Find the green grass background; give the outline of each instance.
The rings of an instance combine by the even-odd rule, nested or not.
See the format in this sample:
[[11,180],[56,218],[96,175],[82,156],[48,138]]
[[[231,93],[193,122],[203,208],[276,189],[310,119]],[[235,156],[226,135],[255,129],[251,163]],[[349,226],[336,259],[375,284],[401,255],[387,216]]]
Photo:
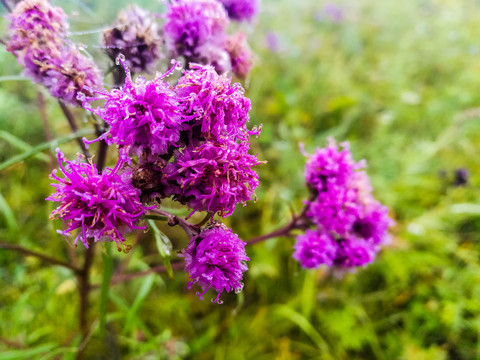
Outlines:
[[[244,85],[252,101],[251,124],[264,124],[261,138],[252,141],[252,150],[269,163],[258,167],[261,183],[257,192],[259,201],[239,208],[226,222],[243,240],[276,229],[289,221],[291,211],[300,211],[306,192],[303,182],[304,158],[298,145],[302,143],[310,154],[330,136],[350,141],[355,160],[366,159],[376,197],[388,206],[397,224],[392,230],[393,243],[385,247],[374,264],[339,278],[324,270],[305,271],[291,258],[294,239],[279,237],[246,249],[251,259],[241,295],[224,294],[224,305],[210,304],[210,291],[202,302],[186,287],[187,275],[180,271],[173,277],[153,275],[110,287],[104,330],[100,324],[100,289],[93,290],[90,301],[91,336],[85,350],[85,359],[386,359],[480,359],[480,193],[478,188],[480,157],[480,2],[471,0],[344,0],[336,3],[346,12],[342,23],[319,20],[325,1],[262,0],[262,11],[255,25],[247,27],[252,48],[257,54],[256,65]],[[79,345],[77,281],[71,272],[61,267],[46,267],[37,259],[0,249],[0,359],[73,359]],[[56,231],[62,222],[47,220],[54,205],[43,200],[53,191],[48,178],[51,167],[48,151],[0,171],[0,238],[67,261],[69,245]],[[11,54],[0,48],[0,163],[46,140],[36,98],[40,88],[18,78],[21,69]],[[141,271],[162,263],[150,232],[137,235],[140,244],[127,254],[113,252],[112,257],[99,255],[110,251],[99,247],[92,272],[93,283],[100,285],[105,267],[112,258],[115,267],[129,257],[127,272]],[[127,1],[57,1],[71,16],[72,31],[98,30],[108,25]],[[68,127],[54,100],[45,93],[50,128],[55,138],[68,134]],[[72,40],[84,43],[105,70],[108,64],[97,45],[99,33],[71,35]],[[187,239],[179,230],[157,223],[173,242],[174,251],[185,246]],[[466,187],[452,187],[454,170],[466,167],[471,176]],[[270,32],[279,39],[276,53],[268,49],[266,37]],[[138,1],[152,11],[163,12],[160,1]],[[73,141],[61,147],[70,158],[78,151]],[[6,20],[1,19],[1,34],[5,34]],[[80,245],[75,252],[80,259],[83,253]],[[77,110],[78,119],[86,117],[82,110]],[[11,134],[29,145],[11,139]]]

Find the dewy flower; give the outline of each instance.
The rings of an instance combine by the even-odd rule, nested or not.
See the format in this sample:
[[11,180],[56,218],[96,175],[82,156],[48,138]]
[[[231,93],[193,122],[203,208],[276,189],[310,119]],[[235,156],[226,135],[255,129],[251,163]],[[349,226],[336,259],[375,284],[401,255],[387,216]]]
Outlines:
[[365,240],[356,237],[351,235],[349,237],[340,240],[338,244],[339,247],[338,254],[335,260],[335,265],[345,268],[350,268],[364,266],[372,262],[375,258],[378,251],[374,245]]
[[164,34],[167,50],[171,53],[173,57],[184,56],[188,59],[198,56],[199,53],[198,48],[209,42],[223,43],[224,32],[229,22],[227,15],[221,4],[216,0],[176,0],[167,6],[166,21],[164,27]]
[[211,302],[222,303],[220,296],[223,291],[229,292],[234,291],[238,293],[242,290],[243,286],[242,282],[243,274],[248,268],[245,262],[249,260],[245,252],[245,243],[239,239],[238,235],[234,234],[231,229],[219,223],[214,223],[202,231],[199,235],[191,238],[187,247],[183,250],[182,255],[185,259],[185,270],[189,275],[192,281],[189,284],[189,289],[194,282],[201,286],[203,293],[196,292],[203,301],[203,295],[210,289],[215,289],[218,293],[216,299]]
[[226,48],[230,56],[232,66],[232,70],[235,75],[240,78],[245,78],[251,70],[252,66],[252,62],[253,54],[246,40],[246,36],[243,32],[239,32],[227,38],[226,44]]
[[337,255],[338,249],[338,245],[331,235],[327,233],[310,230],[306,230],[306,233],[297,237],[297,241],[294,247],[295,251],[293,257],[305,268],[317,268],[321,265],[324,264],[328,266],[332,266]]
[[57,176],[55,170],[51,173],[51,178],[59,183],[52,184],[56,190],[47,200],[60,203],[59,207],[52,212],[51,219],[60,218],[67,224],[67,229],[58,233],[68,236],[73,231],[77,229],[81,230],[79,234],[75,239],[75,245],[80,238],[86,248],[90,247],[87,240],[91,237],[95,241],[115,241],[119,248],[125,241],[124,235],[137,229],[145,229],[137,224],[146,210],[139,200],[138,191],[132,186],[129,173],[119,174],[124,162],[120,160],[113,169],[108,168],[99,174],[95,165],[80,162],[81,156],[76,162],[65,159],[62,153],[57,150],[60,170],[63,174],[63,178]]
[[64,49],[61,56],[53,60],[51,65],[45,71],[45,75],[43,79],[43,84],[49,91],[51,95],[67,103],[74,105],[79,103],[77,98],[79,94],[88,94],[87,88],[96,88],[101,86],[103,77],[101,72],[93,60],[73,45]]
[[66,16],[62,9],[58,7],[54,7],[46,0],[25,0],[18,3],[12,13],[7,16],[10,21],[8,29],[9,40],[7,44],[7,50],[16,56],[19,63],[25,67],[26,74],[35,81],[40,82],[43,76],[41,68],[49,65],[51,59],[55,59],[59,57],[65,41],[68,28]]
[[251,21],[258,12],[258,6],[259,8],[258,0],[220,0],[224,6],[228,13],[228,15],[231,19],[239,21],[244,21],[242,20]]
[[259,185],[258,176],[252,167],[261,163],[255,156],[248,154],[248,145],[243,142],[239,144],[227,138],[220,142],[209,140],[196,147],[191,146],[176,154],[174,161],[165,167],[164,175],[169,185],[166,195],[174,195],[174,199],[192,208],[193,212],[200,211],[218,212],[224,217],[231,215],[237,203],[244,204],[254,196],[254,190]]
[[[164,75],[158,74],[155,79],[148,81],[142,77],[138,77],[134,83],[126,67],[127,74],[125,84],[121,89],[114,89],[110,91],[89,89],[96,96],[83,98],[83,107],[104,119],[110,129],[97,140],[104,139],[109,145],[116,144],[122,148],[123,154],[140,155],[145,151],[152,154],[160,155],[168,153],[171,147],[175,148],[180,137],[181,109],[176,94],[167,82],[162,79],[174,72],[174,67]],[[106,101],[103,106],[95,109],[91,108],[90,102],[100,100]]]
[[249,120],[248,112],[251,108],[250,100],[244,95],[244,90],[239,83],[231,84],[231,79],[224,75],[218,75],[212,66],[204,66],[193,64],[191,70],[187,70],[179,80],[175,89],[183,105],[186,116],[191,118],[192,132],[195,127],[200,127],[200,131],[203,136],[208,139],[215,139],[222,135],[229,136],[233,139],[246,139],[251,134],[259,134],[258,130],[247,131],[246,124]]
[[130,5],[126,11],[121,11],[112,28],[104,31],[103,35],[102,44],[110,58],[115,61],[119,54],[125,55],[125,63],[131,71],[137,73],[145,71],[150,72],[159,58],[161,57],[160,48],[162,41],[160,34],[160,30],[151,14],[135,5]]

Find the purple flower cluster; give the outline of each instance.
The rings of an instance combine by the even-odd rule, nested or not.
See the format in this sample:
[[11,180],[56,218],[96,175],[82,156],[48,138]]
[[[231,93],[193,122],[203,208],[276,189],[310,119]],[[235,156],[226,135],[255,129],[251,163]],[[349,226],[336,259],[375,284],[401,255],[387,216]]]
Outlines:
[[[163,155],[174,148],[178,147],[177,143],[180,138],[180,128],[182,121],[180,104],[177,95],[169,84],[162,79],[172,73],[173,69],[165,74],[157,74],[155,79],[148,81],[142,77],[138,77],[134,83],[128,70],[124,86],[120,89],[100,90],[89,89],[96,96],[90,97],[83,97],[82,101],[84,107],[100,117],[109,125],[109,130],[96,140],[105,140],[109,145],[114,144],[118,145],[124,155],[138,156],[146,153],[156,155]],[[90,106],[90,102],[100,100],[105,101],[104,106],[94,109]]]
[[52,212],[51,218],[61,218],[67,225],[67,229],[59,232],[64,235],[69,235],[69,233],[77,229],[82,229],[75,241],[75,245],[80,237],[86,248],[90,247],[87,239],[92,238],[94,242],[101,241],[115,241],[119,248],[125,241],[124,234],[140,229],[146,228],[137,224],[147,208],[139,202],[139,191],[131,185],[131,176],[128,172],[120,173],[124,163],[121,159],[113,169],[107,168],[101,175],[94,164],[82,163],[80,156],[77,162],[65,160],[63,154],[58,151],[58,160],[60,169],[64,176],[63,178],[57,176],[55,170],[51,173],[51,178],[59,183],[52,184],[56,190],[47,200],[60,203],[59,207]]
[[[246,125],[249,120],[250,100],[245,97],[243,88],[237,84],[231,85],[231,79],[216,73],[213,67],[194,64],[191,70],[186,70],[174,88],[162,80],[174,70],[148,81],[140,77],[134,82],[128,72],[124,88],[109,91],[88,89],[96,96],[83,98],[83,106],[102,118],[109,126],[108,131],[99,138],[118,146],[123,157],[138,156],[138,161],[133,170],[133,184],[142,191],[141,198],[145,200],[160,199],[171,196],[176,200],[191,207],[194,211],[206,211],[226,217],[232,214],[237,203],[244,203],[254,197],[254,191],[258,184],[258,177],[252,167],[262,163],[248,153],[249,148],[248,139],[251,134],[259,135],[259,129],[248,130]],[[103,99],[103,106],[93,109],[89,103]]]
[[365,161],[355,163],[349,150],[348,143],[343,143],[339,147],[333,139],[329,139],[328,145],[324,148],[317,149],[314,155],[310,156],[305,167],[305,178],[311,194],[310,199],[305,202],[306,206],[305,216],[317,228],[313,231],[309,229],[305,235],[299,236],[295,249],[294,257],[305,267],[317,267],[322,264],[347,268],[362,266],[373,261],[380,246],[389,240],[388,229],[393,222],[388,215],[388,209],[373,198],[371,185],[368,176],[364,170]]
[[102,44],[109,57],[115,61],[117,57],[122,53],[125,57],[125,62],[132,72],[138,73],[145,71],[150,72],[154,69],[155,63],[161,58],[160,49],[162,42],[159,28],[151,14],[135,5],[130,5],[126,11],[121,11],[112,28],[103,32]]
[[192,281],[189,284],[189,289],[194,282],[201,286],[203,293],[198,292],[197,294],[203,301],[203,295],[211,288],[218,292],[216,299],[211,301],[221,304],[220,296],[223,291],[229,292],[234,291],[238,293],[242,290],[243,286],[242,282],[243,274],[248,268],[245,262],[249,260],[245,252],[245,243],[239,239],[238,235],[234,234],[230,229],[219,223],[213,223],[205,228],[199,235],[191,238],[187,247],[183,250],[182,255],[185,259],[185,271],[188,272]]
[[224,6],[230,18],[237,21],[250,21],[257,15],[259,6],[259,0],[219,0]]
[[66,39],[68,27],[65,14],[61,8],[51,6],[47,0],[25,0],[18,3],[14,10],[8,17],[10,21],[8,31],[10,40],[7,44],[7,50],[16,56],[19,63],[24,66],[26,75],[36,82],[42,83],[52,95],[70,104],[76,104],[76,96],[83,91],[85,86],[99,86],[102,81],[101,73],[93,61],[81,52],[73,45],[67,43]]
[[[221,74],[231,71],[240,78],[244,78],[250,70],[253,55],[246,42],[246,37],[240,33],[233,36],[227,36],[226,31],[229,21],[227,14],[221,3],[216,0],[175,0],[168,6],[164,31],[165,41],[167,49],[173,58],[184,57],[187,63],[187,68],[194,63],[213,65],[217,73]],[[238,1],[237,5],[228,3],[229,9],[248,9],[247,2]]]
[[242,203],[245,207],[245,202],[251,199],[254,194],[254,189],[259,185],[258,176],[252,167],[261,163],[252,155],[248,154],[248,148],[245,143],[239,143],[226,139],[222,141],[207,140],[197,147],[187,147],[175,157],[175,161],[166,166],[164,173],[170,185],[167,194],[173,194],[176,200],[187,205],[194,210],[217,212],[224,217],[232,214],[237,203]]

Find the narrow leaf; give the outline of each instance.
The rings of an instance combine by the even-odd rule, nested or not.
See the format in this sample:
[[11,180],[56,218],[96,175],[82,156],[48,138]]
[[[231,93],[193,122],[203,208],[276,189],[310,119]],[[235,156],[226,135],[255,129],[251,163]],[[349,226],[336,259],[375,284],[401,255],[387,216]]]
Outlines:
[[7,226],[7,227],[12,235],[18,233],[19,227],[12,210],[11,209],[4,197],[3,197],[0,192],[0,211],[3,215],[5,219]]
[[127,314],[125,328],[124,326],[123,334],[127,334],[131,329],[135,320],[135,316],[138,310],[141,306],[145,300],[152,287],[155,278],[155,274],[150,274],[145,278],[139,291],[132,305]]
[[61,144],[66,143],[77,138],[80,138],[86,135],[93,134],[95,131],[92,129],[83,129],[85,130],[80,130],[75,133],[70,134],[64,137],[40,144],[25,152],[21,154],[15,156],[7,160],[0,164],[0,171],[22,161],[23,161],[32,157],[43,151],[56,147]]
[[[1,130],[0,131],[0,139],[2,139],[10,144],[16,148],[25,152],[30,151],[33,147],[19,138],[8,132]],[[43,153],[39,153],[35,155],[37,159],[48,163],[49,161],[49,157]]]
[[100,328],[101,336],[103,337],[105,333],[106,325],[107,306],[109,297],[110,283],[113,273],[113,259],[111,255],[109,243],[107,246],[105,247],[106,253],[102,253],[103,265],[103,275],[101,287],[100,302]]

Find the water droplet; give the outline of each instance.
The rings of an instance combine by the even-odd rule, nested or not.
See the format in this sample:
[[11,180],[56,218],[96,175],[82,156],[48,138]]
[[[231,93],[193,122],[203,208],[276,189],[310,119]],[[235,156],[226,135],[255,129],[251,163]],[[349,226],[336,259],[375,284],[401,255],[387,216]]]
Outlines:
[[117,64],[115,65],[120,65],[122,62],[122,65],[125,61],[126,60],[124,55],[123,54],[119,54],[116,59],[115,63]]

